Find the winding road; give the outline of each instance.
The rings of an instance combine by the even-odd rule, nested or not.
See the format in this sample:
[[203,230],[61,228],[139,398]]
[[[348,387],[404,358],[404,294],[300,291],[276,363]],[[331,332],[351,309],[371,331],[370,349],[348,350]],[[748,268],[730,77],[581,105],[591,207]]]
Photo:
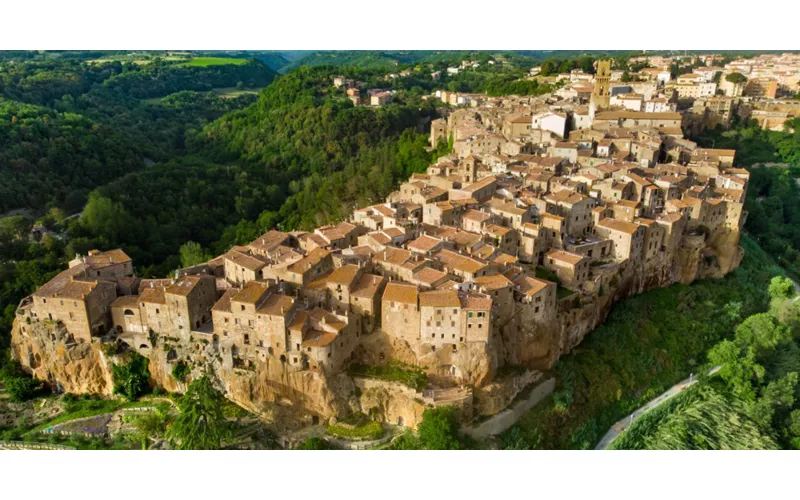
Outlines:
[[[697,377],[690,377],[676,384],[660,395],[624,418],[615,423],[604,436],[594,449],[599,450],[609,449],[608,448],[615,438],[630,426],[633,421],[651,409],[656,407],[673,397],[697,382]],[[708,371],[709,376],[716,373],[721,367],[717,366]]]

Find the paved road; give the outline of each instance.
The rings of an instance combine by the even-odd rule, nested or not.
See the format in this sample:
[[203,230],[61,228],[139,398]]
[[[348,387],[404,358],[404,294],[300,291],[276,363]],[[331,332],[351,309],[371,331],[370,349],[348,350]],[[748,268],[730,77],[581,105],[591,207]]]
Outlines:
[[[697,382],[697,377],[690,377],[673,386],[668,390],[613,425],[594,449],[599,450],[607,449],[616,437],[631,425],[633,421],[645,413],[649,410],[658,406]],[[715,373],[722,367],[718,366],[708,371],[709,376]]]

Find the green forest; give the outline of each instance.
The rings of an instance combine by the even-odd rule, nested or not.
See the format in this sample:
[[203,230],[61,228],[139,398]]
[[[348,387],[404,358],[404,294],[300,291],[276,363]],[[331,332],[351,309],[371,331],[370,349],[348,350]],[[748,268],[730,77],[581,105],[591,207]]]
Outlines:
[[[276,79],[276,73],[256,59],[236,59],[236,64],[220,64],[225,58],[198,58],[201,64],[155,59],[143,64],[114,60],[103,62],[83,60],[72,57],[19,59],[3,67],[0,106],[0,141],[9,146],[0,150],[0,252],[1,303],[0,345],[6,344],[16,303],[62,269],[69,257],[93,248],[123,247],[133,258],[141,277],[163,277],[182,265],[181,255],[222,253],[235,244],[246,243],[269,228],[301,229],[341,220],[356,206],[381,200],[412,172],[423,171],[433,158],[447,150],[428,151],[426,131],[430,121],[438,116],[434,104],[420,99],[421,93],[399,91],[392,105],[377,109],[353,106],[345,94],[332,86],[332,76],[341,73],[367,81],[379,81],[377,72],[355,68],[302,67]],[[260,93],[228,98],[210,90],[233,87],[258,89]],[[28,237],[33,223],[45,231],[36,241]]]

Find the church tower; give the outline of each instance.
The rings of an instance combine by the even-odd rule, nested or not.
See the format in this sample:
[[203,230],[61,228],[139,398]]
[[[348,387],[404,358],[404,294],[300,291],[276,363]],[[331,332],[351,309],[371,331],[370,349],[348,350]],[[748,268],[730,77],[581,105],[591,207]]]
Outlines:
[[597,70],[595,76],[594,87],[592,92],[590,108],[595,111],[609,108],[610,100],[610,60],[598,60],[597,65]]

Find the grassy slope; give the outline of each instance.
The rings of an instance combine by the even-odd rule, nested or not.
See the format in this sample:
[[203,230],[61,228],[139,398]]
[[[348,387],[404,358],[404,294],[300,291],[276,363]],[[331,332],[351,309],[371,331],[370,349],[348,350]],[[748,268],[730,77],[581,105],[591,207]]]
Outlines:
[[721,280],[704,280],[688,286],[678,284],[645,293],[616,304],[606,323],[591,333],[574,352],[560,360],[554,369],[558,385],[553,395],[522,418],[518,425],[541,436],[540,448],[547,449],[591,448],[612,424],[704,364],[706,351],[721,339],[732,334],[731,323],[726,317],[724,308],[727,303],[741,302],[741,317],[765,310],[767,306],[766,287],[770,277],[782,273],[767,255],[746,235],[741,240],[746,253],[741,267]]

